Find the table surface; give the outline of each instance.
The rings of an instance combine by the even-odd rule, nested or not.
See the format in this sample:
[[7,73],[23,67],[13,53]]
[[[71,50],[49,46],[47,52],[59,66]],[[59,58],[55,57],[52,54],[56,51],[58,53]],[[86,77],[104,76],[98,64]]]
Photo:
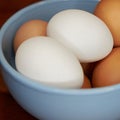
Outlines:
[[[12,97],[8,91],[6,86],[5,86],[1,73],[1,69],[0,72],[0,120],[37,120],[29,114],[20,107],[17,103]],[[36,2],[42,1],[40,0],[22,0],[24,1],[20,0],[0,0],[0,27],[4,24],[6,20],[10,17],[16,12],[24,7],[25,7]]]

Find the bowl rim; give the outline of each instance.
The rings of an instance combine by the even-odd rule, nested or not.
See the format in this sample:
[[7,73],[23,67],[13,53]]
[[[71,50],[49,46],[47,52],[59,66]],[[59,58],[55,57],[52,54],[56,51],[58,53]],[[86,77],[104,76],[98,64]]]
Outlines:
[[[24,11],[28,11],[28,10],[40,5],[41,6],[43,4],[47,4],[48,2],[50,3],[55,2],[59,2],[55,0],[50,0],[48,1],[42,1],[31,4],[33,5],[28,5],[28,6],[20,10],[10,17],[5,23],[2,27],[0,31],[0,67],[1,67],[14,78],[15,78],[16,81],[14,82],[18,82],[18,83],[30,88],[31,88],[39,92],[40,91],[48,93],[56,94],[67,95],[96,95],[103,94],[111,92],[118,90],[120,90],[120,84],[104,87],[99,88],[85,89],[64,89],[53,87],[52,87],[46,85],[40,84],[32,80],[28,80],[30,79],[24,76],[18,72],[9,64],[5,58],[5,57],[2,50],[2,36],[3,36],[5,31],[6,31],[8,26],[15,21],[18,17],[24,13]],[[88,1],[101,1],[99,0],[85,0]],[[70,1],[68,0],[61,0],[64,1]]]

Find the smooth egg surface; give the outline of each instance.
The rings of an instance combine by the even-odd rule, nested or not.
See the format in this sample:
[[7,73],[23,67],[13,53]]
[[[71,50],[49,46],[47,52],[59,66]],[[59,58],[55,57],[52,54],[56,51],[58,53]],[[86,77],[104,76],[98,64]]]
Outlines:
[[16,53],[15,62],[17,70],[24,75],[32,80],[36,81],[37,82],[42,83],[46,85],[62,88],[79,88],[82,86],[84,77],[82,67],[75,55],[74,55],[66,48],[55,40],[51,38],[47,37],[33,37],[23,42],[18,49]]
[[93,73],[92,79],[92,83],[93,87],[101,87],[113,85],[118,84],[120,83],[120,47],[115,47],[117,48],[113,48],[112,52],[104,59],[98,62],[98,63],[95,67]]
[[81,10],[77,9],[68,9],[59,12],[52,17],[48,23],[47,30],[47,35],[59,41],[63,44],[69,49],[79,58],[80,62],[84,62],[82,63],[88,62],[92,62],[97,61],[104,58],[105,57],[110,53],[113,47],[113,40],[112,35],[110,31],[104,22],[100,19],[94,15],[86,11]]

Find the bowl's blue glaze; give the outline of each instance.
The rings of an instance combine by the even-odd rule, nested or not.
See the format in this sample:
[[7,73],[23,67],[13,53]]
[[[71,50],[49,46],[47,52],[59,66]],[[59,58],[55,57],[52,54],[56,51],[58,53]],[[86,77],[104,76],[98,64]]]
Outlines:
[[120,97],[120,85],[116,85],[108,87],[82,90],[83,89],[75,90],[70,90],[53,88],[40,84],[37,83],[28,79],[20,74],[15,70],[14,59],[14,54],[12,46],[13,39],[16,31],[22,23],[23,23],[28,20],[33,19],[41,19],[49,21],[50,18],[56,13],[64,9],[74,8],[79,9],[85,10],[91,12],[93,12],[95,7],[98,2],[98,0],[49,0],[47,1],[39,2],[25,8],[21,10],[15,14],[5,23],[1,29],[0,36],[0,62],[5,81],[12,95],[21,106],[27,111],[34,116],[39,119],[52,120],[120,120],[120,105],[119,101]]

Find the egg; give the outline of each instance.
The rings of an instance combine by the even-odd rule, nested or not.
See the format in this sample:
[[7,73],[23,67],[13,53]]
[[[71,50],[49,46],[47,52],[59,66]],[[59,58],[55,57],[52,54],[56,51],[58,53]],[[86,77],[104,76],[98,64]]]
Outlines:
[[82,87],[84,76],[82,67],[75,55],[71,53],[68,49],[58,42],[52,38],[48,37],[33,37],[23,42],[19,47],[16,53],[15,59],[16,69],[22,74],[30,79],[42,84],[54,87],[63,88],[80,88],[81,85]]
[[112,35],[110,31],[104,22],[100,19],[91,13],[89,13],[89,12],[77,9],[66,9],[68,10],[63,10],[59,12],[52,17],[48,23],[47,30],[47,36],[54,38],[59,41],[64,45],[71,51],[75,54],[80,61],[81,62],[85,63],[88,62],[92,62],[97,61],[104,58],[105,57],[110,53],[113,47],[113,40]]
[[17,49],[22,42],[29,38],[36,36],[46,36],[46,32],[47,22],[43,20],[30,20],[21,25],[17,31],[14,39],[14,44],[13,42],[14,46],[14,51],[16,52]]
[[114,46],[117,47],[115,46],[120,46],[120,31],[119,33],[120,29],[120,0],[103,0],[99,2],[96,7],[94,13],[95,15],[104,21],[110,30],[113,36],[114,40]]
[[98,62],[94,69],[92,79],[92,83],[93,87],[100,87],[109,86],[113,85],[118,84],[120,83],[120,47],[115,47],[117,48],[113,48],[112,52],[104,59]]
[[91,83],[89,79],[85,74],[84,76],[84,80],[83,84],[81,88],[84,89],[92,88]]

